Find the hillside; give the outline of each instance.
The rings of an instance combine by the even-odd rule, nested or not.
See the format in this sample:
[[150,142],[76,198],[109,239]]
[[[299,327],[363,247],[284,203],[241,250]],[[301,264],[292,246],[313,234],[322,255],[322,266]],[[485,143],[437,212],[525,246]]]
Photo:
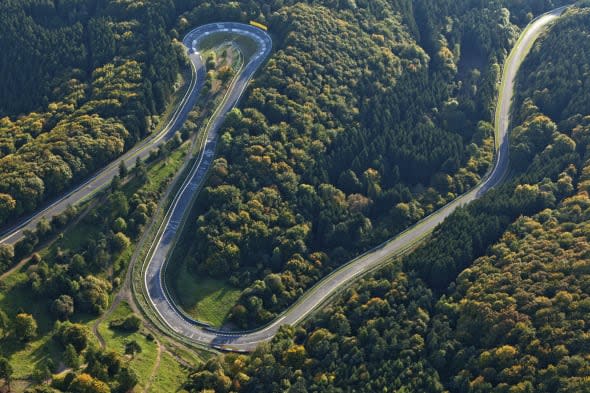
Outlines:
[[[475,185],[492,161],[492,128],[489,123],[494,103],[495,85],[504,56],[517,37],[518,28],[509,21],[509,12],[497,1],[482,9],[467,2],[454,3],[422,1],[385,3],[340,3],[335,8],[321,2],[278,7],[267,20],[275,39],[276,52],[244,100],[244,104],[228,118],[210,180],[201,195],[178,254],[189,272],[196,278],[205,275],[223,280],[244,292],[230,314],[230,321],[248,329],[269,321],[320,278],[357,254],[382,242]],[[187,21],[194,20],[205,11],[200,8],[186,15]],[[171,289],[178,285],[173,278],[180,275],[172,266],[169,280]]]
[[[178,39],[195,26],[218,20],[259,21],[269,26],[274,49],[222,126],[214,163],[185,228],[177,246],[167,269],[169,289],[201,301],[195,309],[232,328],[253,328],[272,320],[323,277],[362,252],[391,237],[476,185],[493,162],[493,115],[501,66],[523,27],[536,16],[564,1],[394,0],[234,1],[154,0],[7,0],[0,5],[0,47],[8,56],[1,58],[0,137],[0,226],[21,218],[80,182],[153,132],[179,91],[186,59]],[[590,4],[582,1],[540,38],[521,68],[516,85],[510,145],[509,178],[475,202],[454,212],[419,248],[352,284],[297,327],[283,326],[274,339],[249,354],[212,354],[215,348],[233,349],[224,331],[208,342],[194,337],[211,329],[177,331],[163,326],[141,294],[151,284],[161,292],[160,271],[149,277],[143,263],[164,223],[178,229],[178,220],[164,217],[172,199],[194,160],[196,144],[205,137],[205,126],[240,72],[248,40],[222,41],[202,51],[208,75],[195,107],[177,134],[130,169],[124,163],[101,193],[53,218],[45,218],[15,246],[0,244],[0,390],[31,393],[164,391],[213,392],[573,392],[589,390],[587,361],[590,357],[587,332],[590,183],[590,106],[589,102]],[[195,341],[209,344],[207,350],[194,347]]]
[[161,115],[173,90],[183,58],[179,47],[166,32],[174,16],[174,8],[166,1],[155,0],[151,2],[78,0],[65,2],[28,0],[24,1],[7,0],[0,4],[0,48],[3,54],[0,64],[0,145],[0,227],[4,227],[9,221],[34,211],[45,202],[58,196],[110,162],[152,131],[152,115]]
[[[254,392],[261,391],[346,391],[495,392],[582,392],[588,389],[586,308],[588,301],[588,196],[587,117],[590,112],[583,85],[588,72],[582,72],[564,101],[560,99],[560,86],[580,69],[584,71],[589,45],[590,8],[570,11],[535,47],[520,72],[519,85],[523,90],[517,111],[518,119],[512,137],[514,154],[527,145],[530,155],[528,165],[516,163],[512,179],[474,204],[456,213],[436,231],[433,240],[402,261],[378,272],[347,291],[338,301],[300,328],[286,328],[268,345],[263,345],[250,356],[230,355],[211,360],[190,376],[189,386],[195,391],[213,387],[217,392],[232,391]],[[554,112],[546,113],[548,103]]]

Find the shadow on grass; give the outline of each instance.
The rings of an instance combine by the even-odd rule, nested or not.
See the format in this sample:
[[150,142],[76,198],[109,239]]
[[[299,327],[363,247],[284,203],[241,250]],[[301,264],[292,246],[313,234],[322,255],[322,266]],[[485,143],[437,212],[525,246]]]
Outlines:
[[53,360],[55,365],[56,360],[60,359],[63,350],[59,344],[52,338],[49,338],[45,343],[38,347],[32,352],[30,358],[37,367],[43,366],[45,361],[49,358]]
[[17,339],[13,337],[7,337],[0,340],[0,354],[3,354],[5,356],[9,356],[9,355],[23,350],[27,348],[30,344]]
[[186,261],[178,261],[174,268],[169,269],[166,279],[169,287],[176,302],[191,316],[203,322],[209,323],[219,328],[226,323],[231,309],[236,303],[241,293],[240,289],[230,285],[227,281],[204,277],[188,268]]
[[49,312],[49,301],[40,299],[32,299],[33,295],[31,289],[28,285],[26,275],[22,275],[22,280],[15,281],[12,286],[8,286],[0,295],[0,307],[10,318],[14,318],[15,315],[22,312],[32,314],[37,322],[39,335],[43,335],[52,330],[53,326],[53,320]]
[[26,342],[22,342],[16,338],[12,337],[0,341],[0,354],[9,358],[15,372],[19,378],[28,378],[37,370],[41,370],[49,364],[49,359],[55,366],[59,361],[63,351],[60,345],[49,336],[41,336],[36,341]]

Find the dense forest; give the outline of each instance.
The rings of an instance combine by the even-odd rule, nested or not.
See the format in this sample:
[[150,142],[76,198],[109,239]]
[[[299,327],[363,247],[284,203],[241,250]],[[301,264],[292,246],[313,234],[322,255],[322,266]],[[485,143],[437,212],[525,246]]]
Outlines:
[[[297,392],[391,391],[406,392],[583,392],[589,390],[587,361],[589,354],[587,319],[589,234],[588,229],[590,162],[588,143],[590,106],[585,87],[590,82],[587,68],[590,52],[590,7],[571,10],[535,45],[518,78],[519,97],[516,101],[514,128],[511,138],[511,154],[527,154],[527,160],[514,161],[513,176],[503,185],[468,207],[455,213],[436,230],[432,240],[402,260],[361,281],[312,320],[297,328],[285,327],[270,343],[261,346],[249,356],[231,354],[213,359],[190,375],[187,387],[190,391]],[[561,86],[569,86],[568,94],[563,96]]]
[[355,255],[383,241],[472,187],[489,167],[492,159],[491,115],[500,65],[517,36],[518,26],[555,3],[539,1],[523,7],[519,2],[492,1],[484,7],[477,1],[307,2],[207,2],[197,5],[188,0],[143,2],[86,0],[64,1],[8,1],[1,3],[0,47],[5,48],[0,83],[6,93],[0,100],[0,144],[0,224],[30,212],[109,162],[151,131],[152,117],[162,111],[170,95],[182,60],[181,45],[175,40],[190,27],[223,17],[243,21],[256,17],[270,25],[278,49],[247,95],[242,110],[235,110],[226,122],[217,159],[208,186],[200,198],[191,229],[190,267],[195,273],[224,278],[246,290],[232,314],[234,322],[244,327],[268,321],[321,277]]
[[[251,88],[242,106],[227,117],[219,150],[208,184],[200,197],[191,224],[184,237],[185,248],[178,254],[189,255],[188,264],[195,276],[207,275],[226,280],[244,291],[231,313],[231,320],[242,328],[251,328],[272,319],[324,275],[366,249],[379,244],[475,185],[490,166],[493,150],[493,129],[490,123],[501,64],[518,35],[517,23],[532,19],[532,13],[553,6],[548,3],[529,9],[509,2],[438,1],[346,2],[277,3],[267,8],[266,22],[275,36],[276,51]],[[190,25],[221,12],[253,12],[250,5],[203,5],[184,15],[180,22]],[[512,21],[509,8],[517,9]]]
[[109,162],[151,131],[151,116],[162,112],[173,89],[182,59],[181,44],[174,43],[168,32],[176,12],[169,1],[161,0],[145,2],[125,1],[74,0],[68,1],[6,0],[0,4],[0,48],[3,54],[0,64],[0,117],[0,162],[0,225],[20,215],[32,212],[46,200],[57,196]]
[[[271,28],[276,50],[224,127],[217,159],[184,238],[193,272],[223,278],[245,290],[232,312],[232,321],[243,328],[269,321],[321,277],[361,251],[381,242],[475,185],[493,161],[492,119],[499,68],[524,23],[564,1],[394,0],[241,1],[147,0],[4,0],[0,6],[1,87],[0,112],[0,224],[32,210],[102,166],[149,133],[155,116],[164,110],[183,60],[178,38],[192,26],[220,19],[265,21]],[[511,138],[512,178],[479,201],[455,213],[435,231],[432,240],[408,256],[362,280],[300,328],[284,327],[271,343],[262,345],[253,354],[214,357],[191,372],[185,387],[190,392],[420,391],[425,392],[567,392],[588,390],[587,274],[590,167],[590,109],[588,100],[590,41],[590,9],[573,10],[535,45],[520,74]],[[45,220],[16,247],[0,247],[0,271],[32,251],[39,241],[57,234],[75,219],[85,236],[61,238],[44,253],[35,254],[14,285],[10,279],[0,282],[0,380],[8,386],[23,347],[37,354],[30,392],[127,392],[139,381],[129,363],[140,349],[135,341],[125,342],[125,353],[100,349],[84,321],[102,314],[119,288],[134,245],[155,211],[172,174],[162,169],[176,164],[163,157],[183,142],[177,137],[148,163],[122,173],[84,216],[75,208],[52,220]],[[140,330],[138,318],[132,315],[108,325],[112,331]],[[68,371],[52,377],[59,366],[42,354],[49,349]],[[164,172],[149,180],[148,167]]]

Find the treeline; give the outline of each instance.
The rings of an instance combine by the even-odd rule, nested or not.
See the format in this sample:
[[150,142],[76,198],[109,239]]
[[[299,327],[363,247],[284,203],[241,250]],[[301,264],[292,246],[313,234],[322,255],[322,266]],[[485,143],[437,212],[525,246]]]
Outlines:
[[[115,177],[106,195],[100,197],[102,202],[81,218],[80,225],[93,229],[87,236],[68,248],[53,247],[50,253],[44,257],[34,254],[32,263],[28,270],[30,294],[38,301],[48,301],[54,317],[60,320],[69,319],[76,313],[99,315],[104,312],[108,304],[113,284],[117,287],[120,283],[118,279],[112,282],[106,279],[105,272],[110,272],[110,276],[119,276],[126,268],[126,261],[121,256],[139,236],[155,211],[161,195],[170,179],[162,179],[156,190],[151,186],[147,174],[146,163],[138,161],[131,173],[122,165],[119,176]],[[59,223],[43,220],[38,224],[36,232],[28,234],[17,246],[24,247],[22,243],[26,241],[29,253],[41,237],[51,234]],[[164,149],[168,151],[179,146],[180,136],[167,142]],[[128,182],[123,186],[121,180],[128,177]],[[63,304],[71,305],[65,311],[62,307]],[[154,153],[151,159],[156,159],[159,153]]]
[[8,115],[0,120],[0,225],[19,216],[33,211],[49,198],[55,197],[109,162],[151,131],[152,116],[161,113],[173,90],[182,57],[181,44],[174,43],[168,32],[176,14],[172,3],[162,0],[146,2],[77,0],[65,3],[51,0],[42,2],[7,0],[0,5],[0,48],[4,54],[0,62],[0,88],[3,92],[0,102],[0,115]]
[[[284,328],[269,345],[261,345],[251,356],[229,355],[211,360],[191,374],[186,388],[193,393],[213,389],[217,392],[390,391],[453,392],[582,392],[588,389],[587,359],[590,351],[585,316],[588,312],[588,229],[590,157],[587,150],[589,129],[584,120],[590,112],[588,103],[571,119],[547,116],[541,112],[534,97],[527,97],[515,114],[522,123],[512,135],[513,150],[528,143],[532,155],[528,166],[516,163],[511,180],[468,207],[455,213],[436,230],[432,240],[399,263],[384,268],[345,292],[338,301],[298,329]],[[589,31],[590,8],[572,11],[553,28],[560,32],[565,25],[572,34]],[[567,69],[559,63],[570,63],[577,52],[587,52],[590,40],[578,39],[563,44],[555,69]],[[533,91],[548,89],[551,103],[560,96],[549,86],[567,78],[567,71],[560,71],[552,79],[531,78],[525,86]],[[541,41],[528,62],[534,64],[547,48],[557,44],[561,36],[550,33]],[[554,65],[539,62],[531,71],[538,75]],[[586,93],[582,85],[569,91],[573,101]],[[564,100],[557,106],[562,114],[570,100]],[[549,137],[539,134],[538,129],[550,130]],[[528,74],[524,68],[519,78]]]
[[[582,98],[588,95],[583,85],[570,82],[585,77],[574,70],[584,67],[590,45],[586,37],[590,31],[590,8],[569,12],[535,48],[519,76],[520,84],[530,95],[521,95],[527,109],[520,117],[526,117],[534,104],[557,123],[562,134],[543,154],[564,154],[556,149],[557,144],[566,145],[580,156],[581,160],[570,166],[565,173],[560,175],[555,185],[560,193],[567,195],[555,209],[545,210],[534,216],[519,218],[485,256],[477,260],[472,267],[459,276],[454,293],[447,299],[441,300],[441,308],[449,310],[436,331],[456,354],[462,353],[462,365],[453,367],[450,374],[457,386],[469,386],[472,391],[500,391],[506,386],[518,391],[553,392],[583,391],[588,389],[587,372],[584,365],[589,349],[585,341],[589,329],[581,321],[586,313],[585,304],[589,301],[586,289],[589,242],[587,234],[588,180],[589,169],[587,117],[590,113],[590,104]],[[541,134],[521,132],[517,137],[530,139],[535,144]],[[565,98],[561,89],[562,84],[569,86],[569,93]],[[558,55],[551,52],[560,47]]]
[[[65,213],[50,220],[42,219],[34,231],[26,231],[24,238],[14,246],[0,245],[0,274],[12,264],[31,254],[34,248],[49,239],[51,243],[32,257],[24,267],[10,274],[0,287],[0,385],[10,389],[12,376],[34,383],[26,392],[130,392],[138,381],[134,368],[141,375],[135,355],[142,352],[142,346],[134,339],[125,340],[124,347],[115,351],[99,350],[87,326],[89,320],[103,315],[121,285],[131,259],[135,244],[148,223],[175,173],[187,159],[185,155],[191,143],[187,140],[198,130],[197,126],[210,110],[216,97],[224,93],[221,78],[234,71],[227,70],[228,59],[222,52],[220,61],[212,61],[220,72],[210,71],[209,83],[212,87],[208,94],[208,106],[190,111],[187,121],[175,136],[155,150],[151,151],[147,161],[137,161],[131,171],[123,164],[119,164],[119,173],[105,191],[95,195],[96,200],[80,208],[69,208]],[[110,329],[122,334],[141,331],[141,319],[132,312],[108,323]],[[29,372],[19,369],[17,357],[22,355],[23,347],[27,356],[34,356],[36,360]],[[154,337],[148,332],[142,331],[147,341],[153,341]],[[33,355],[26,352],[31,347],[41,348]],[[60,373],[62,363],[69,369]]]
[[437,371],[426,358],[428,351],[427,337],[430,320],[428,312],[432,307],[432,293],[416,278],[389,268],[380,272],[378,277],[365,280],[359,285],[343,294],[342,300],[321,314],[314,322],[301,328],[283,327],[270,344],[262,344],[250,355],[229,354],[218,358],[212,358],[190,375],[186,388],[189,392],[206,392],[208,388],[217,393],[238,392],[287,392],[291,393],[314,392],[371,392],[396,391],[440,393],[445,392]]
[[134,59],[141,62],[147,79],[145,89],[146,98],[145,107],[150,109],[155,105],[162,105],[176,77],[177,69],[170,40],[165,33],[175,19],[175,5],[169,1],[159,0],[138,6],[130,1],[88,0],[71,0],[67,2],[28,0],[21,1],[7,0],[0,5],[2,19],[0,39],[0,45],[5,55],[0,62],[2,73],[0,87],[4,93],[0,100],[0,115],[15,115],[35,110],[43,110],[52,102],[61,100],[63,96],[59,91],[59,87],[73,78],[83,78],[86,82],[94,69],[111,62],[117,57],[123,59]]
[[[271,26],[277,50],[245,98],[243,109],[228,116],[221,137],[219,152],[210,179],[196,206],[195,218],[183,238],[194,274],[226,278],[246,290],[232,312],[232,321],[243,327],[252,327],[271,320],[317,280],[357,254],[389,238],[475,185],[492,163],[493,129],[490,124],[495,98],[495,87],[503,58],[516,39],[518,30],[510,21],[501,1],[486,3],[486,7],[470,2],[317,2],[287,6],[274,3],[260,9],[259,17]],[[199,18],[208,19],[232,7],[236,18],[251,17],[250,3],[213,4],[202,5],[184,15],[178,23],[191,26]]]
[[[565,128],[573,127],[580,120],[580,116],[585,115],[590,95],[588,89],[580,88],[589,84],[588,65],[590,61],[590,51],[587,45],[573,47],[572,42],[584,42],[588,37],[588,29],[578,29],[587,23],[587,16],[583,11],[570,14],[552,28],[551,33],[545,40],[536,43],[532,50],[532,55],[528,57],[523,64],[523,72],[519,74],[518,83],[518,99],[521,103],[528,98],[545,114],[556,121],[562,123]],[[570,61],[563,61],[564,52],[572,56]]]

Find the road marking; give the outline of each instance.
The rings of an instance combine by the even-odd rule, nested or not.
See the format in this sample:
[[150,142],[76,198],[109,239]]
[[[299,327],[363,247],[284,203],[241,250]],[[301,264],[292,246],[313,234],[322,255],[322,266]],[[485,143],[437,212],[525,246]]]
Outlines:
[[[179,314],[167,295],[162,283],[162,266],[155,269],[151,262],[161,244],[167,227],[176,228],[181,224],[171,220],[173,211],[177,207],[182,195],[192,183],[192,178],[198,174],[204,158],[213,155],[207,151],[207,144],[214,143],[215,138],[209,136],[203,140],[203,149],[187,178],[160,226],[156,240],[149,248],[148,254],[150,258],[145,267],[143,283],[150,303],[163,323],[178,334],[218,349],[241,351],[253,348],[254,344],[269,340],[290,312],[296,313],[298,308],[305,307],[295,319],[294,324],[304,318],[341,286],[342,282],[349,283],[351,279],[379,266],[383,261],[391,257],[391,253],[403,251],[430,233],[434,224],[443,220],[457,207],[479,197],[479,192],[493,187],[502,177],[497,178],[498,171],[505,168],[500,159],[503,155],[502,150],[498,148],[493,168],[476,187],[456,199],[394,238],[361,255],[327,276],[309,290],[279,318],[261,329],[247,332],[221,332],[198,327]],[[141,145],[127,157],[119,158],[86,183],[44,210],[40,214],[51,209],[85,187],[90,187],[89,182],[97,182],[106,176],[107,170],[122,160],[129,160],[141,154],[146,154],[147,149],[164,138],[184,111],[189,97],[195,92],[197,71],[196,65],[191,62],[195,77],[191,81],[191,85],[170,121],[161,132]],[[268,35],[256,28],[258,36],[245,27],[242,31],[236,28],[235,32],[255,39],[259,45],[260,51],[252,61],[243,67],[244,71],[250,70],[248,78],[242,84],[236,100],[240,98],[248,82],[261,62],[251,69],[249,67],[264,55],[270,53],[272,41]],[[557,17],[557,12],[563,7],[538,18],[524,31],[526,35],[533,26],[538,29],[530,36],[522,37],[510,54],[518,53],[522,50],[521,46],[527,39],[534,42],[542,30],[549,22]],[[196,35],[193,46],[203,37],[214,33],[212,25],[206,25],[189,32],[183,42],[188,42]],[[225,116],[218,111],[228,103],[226,99],[235,87],[229,90],[214,114],[209,120],[211,124]],[[508,119],[502,116],[496,123],[495,128],[501,128],[500,139],[505,139]],[[239,341],[224,348],[217,344],[212,343],[215,338],[233,338]],[[149,281],[156,280],[157,296],[151,297]],[[232,24],[217,23],[217,30],[226,31],[226,26],[236,26]],[[0,241],[3,242],[21,231],[20,228]],[[322,283],[335,282],[332,287],[323,287]],[[500,106],[508,97],[499,96]],[[513,66],[510,56],[505,67]],[[34,215],[30,220],[38,219],[39,215]],[[221,125],[219,121],[211,130]],[[237,73],[235,81],[241,80]],[[170,315],[174,316],[174,321],[169,320]],[[235,103],[227,107],[234,107]],[[160,308],[167,307],[166,311]]]

